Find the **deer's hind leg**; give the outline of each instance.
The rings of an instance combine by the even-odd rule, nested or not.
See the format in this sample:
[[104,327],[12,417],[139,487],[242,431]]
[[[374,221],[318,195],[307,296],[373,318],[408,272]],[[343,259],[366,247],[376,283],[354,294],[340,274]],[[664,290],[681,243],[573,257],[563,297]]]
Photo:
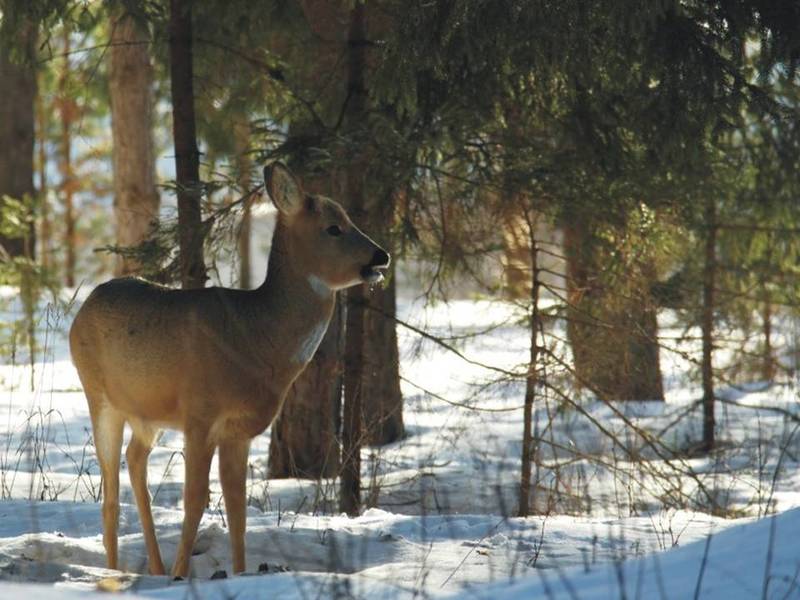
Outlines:
[[147,461],[153,445],[158,434],[158,430],[135,420],[130,420],[133,434],[126,451],[126,456],[131,484],[134,493],[147,550],[149,571],[153,575],[165,575],[165,570],[158,546],[151,509],[151,500],[147,484]]
[[107,556],[108,568],[118,569],[118,537],[119,505],[119,481],[120,457],[125,420],[124,415],[110,405],[104,393],[86,390],[92,420],[94,443],[102,477],[102,495],[103,541]]

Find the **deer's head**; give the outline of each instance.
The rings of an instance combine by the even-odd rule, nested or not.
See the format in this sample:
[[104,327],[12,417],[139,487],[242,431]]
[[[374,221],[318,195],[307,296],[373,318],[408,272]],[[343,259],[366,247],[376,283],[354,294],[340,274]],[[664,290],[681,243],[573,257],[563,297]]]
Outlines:
[[280,213],[280,219],[288,239],[286,251],[290,253],[289,260],[308,276],[335,291],[363,283],[377,283],[383,279],[382,271],[389,266],[390,258],[388,253],[356,227],[340,204],[326,197],[306,193],[299,182],[288,168],[278,162],[264,168],[264,177],[267,192]]

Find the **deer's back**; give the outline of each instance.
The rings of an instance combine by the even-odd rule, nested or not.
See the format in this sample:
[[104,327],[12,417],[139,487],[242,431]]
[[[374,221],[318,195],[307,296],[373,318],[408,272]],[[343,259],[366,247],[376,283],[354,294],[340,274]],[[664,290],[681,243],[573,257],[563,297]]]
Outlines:
[[[176,290],[134,278],[114,279],[97,287],[89,296],[77,314],[70,333],[70,343],[73,359],[88,395],[95,389],[125,412],[139,417],[176,423],[183,419],[180,397],[188,387],[210,391],[230,376],[237,357],[235,329],[246,330],[247,311],[240,304],[238,291],[218,288],[194,290]],[[227,346],[234,356],[226,355]]]

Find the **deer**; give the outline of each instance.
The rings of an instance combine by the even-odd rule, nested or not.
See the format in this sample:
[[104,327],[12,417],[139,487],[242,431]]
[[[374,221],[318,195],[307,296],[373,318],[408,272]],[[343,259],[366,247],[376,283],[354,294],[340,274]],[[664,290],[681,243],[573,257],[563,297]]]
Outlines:
[[249,442],[271,424],[283,405],[288,389],[310,361],[328,327],[334,308],[336,291],[363,284],[373,285],[382,280],[391,256],[357,227],[340,204],[330,198],[306,193],[300,181],[280,162],[264,167],[265,189],[278,211],[265,281],[253,291],[228,288],[174,289],[133,277],[113,279],[94,288],[77,313],[69,333],[71,355],[86,395],[102,482],[102,525],[108,568],[118,569],[119,474],[124,427],[127,422],[132,434],[126,453],[130,480],[142,527],[150,574],[166,574],[156,538],[147,483],[147,459],[162,428],[183,431],[185,460],[184,519],[171,575],[176,578],[188,577],[193,545],[208,496],[210,468],[215,451],[219,449],[219,475],[228,522],[234,574],[245,571],[246,483]]

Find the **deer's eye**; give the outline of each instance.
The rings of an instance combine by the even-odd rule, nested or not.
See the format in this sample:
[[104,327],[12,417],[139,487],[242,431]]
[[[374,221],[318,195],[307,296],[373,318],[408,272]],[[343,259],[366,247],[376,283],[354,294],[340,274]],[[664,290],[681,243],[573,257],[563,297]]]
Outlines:
[[337,225],[332,225],[326,229],[326,232],[330,235],[336,237],[341,236],[342,232],[341,228]]

